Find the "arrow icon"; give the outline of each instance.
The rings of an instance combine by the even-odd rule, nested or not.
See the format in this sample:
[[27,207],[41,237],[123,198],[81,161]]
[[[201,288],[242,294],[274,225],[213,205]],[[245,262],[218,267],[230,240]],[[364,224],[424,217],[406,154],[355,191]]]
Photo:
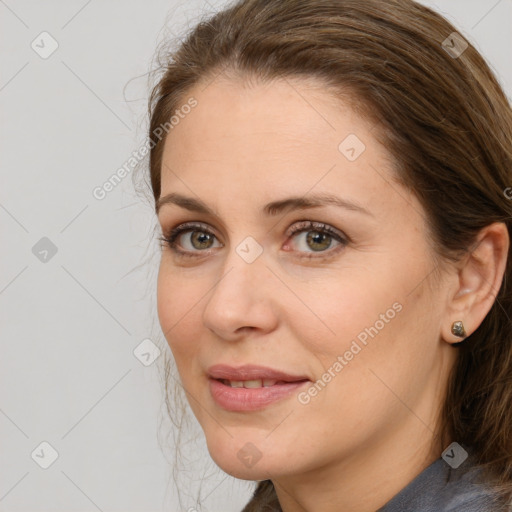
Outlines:
[[32,252],[41,262],[46,263],[50,261],[55,255],[59,251],[56,245],[47,237],[42,237],[32,248]]
[[248,442],[238,451],[237,456],[242,463],[246,466],[250,468],[252,467],[261,459],[262,455],[261,451],[252,443]]
[[49,442],[43,441],[31,452],[31,458],[43,469],[47,469],[56,461],[59,456],[58,452],[55,449]]
[[245,262],[250,264],[258,258],[262,254],[263,250],[262,246],[251,236],[248,236],[237,245],[236,251]]
[[456,469],[467,459],[468,455],[466,451],[462,446],[455,442],[453,442],[445,449],[441,456],[446,463],[454,469]]
[[160,355],[160,350],[149,338],[145,338],[133,351],[134,356],[146,367],[151,365]]
[[451,57],[455,59],[460,57],[469,46],[466,40],[458,32],[453,32],[443,41],[442,45],[445,50]]
[[42,59],[47,59],[58,49],[59,45],[57,41],[51,34],[46,31],[43,31],[35,37],[32,41],[30,45],[34,52],[38,54]]
[[351,133],[338,145],[338,149],[344,156],[348,161],[353,162],[358,159],[361,154],[365,151],[366,147],[356,134]]

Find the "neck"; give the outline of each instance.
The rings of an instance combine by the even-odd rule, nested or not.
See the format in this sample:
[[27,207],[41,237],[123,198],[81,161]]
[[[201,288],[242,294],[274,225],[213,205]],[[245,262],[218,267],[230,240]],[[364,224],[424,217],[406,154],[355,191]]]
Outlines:
[[378,441],[366,443],[364,447],[338,460],[306,473],[273,480],[277,495],[283,512],[374,512],[384,505],[441,455],[436,436],[427,426],[418,427],[419,418],[409,413],[408,420],[399,431],[395,429],[384,436],[382,431],[377,434]]

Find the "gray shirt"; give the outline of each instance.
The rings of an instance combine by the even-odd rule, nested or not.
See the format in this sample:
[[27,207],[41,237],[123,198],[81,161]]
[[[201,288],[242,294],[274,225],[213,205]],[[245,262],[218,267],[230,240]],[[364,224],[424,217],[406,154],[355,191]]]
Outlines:
[[454,469],[442,458],[436,460],[414,479],[385,505],[376,512],[504,512],[511,509],[498,504],[496,493],[486,484],[477,481],[480,472],[472,466],[472,458],[470,455],[458,468]]

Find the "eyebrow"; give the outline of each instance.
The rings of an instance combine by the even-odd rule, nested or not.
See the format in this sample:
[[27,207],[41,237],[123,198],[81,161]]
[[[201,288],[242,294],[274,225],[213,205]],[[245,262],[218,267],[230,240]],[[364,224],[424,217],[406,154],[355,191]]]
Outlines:
[[[286,212],[296,210],[300,210],[331,205],[357,212],[374,217],[374,214],[358,203],[329,194],[317,194],[304,197],[296,196],[271,202],[265,205],[261,211],[268,216],[274,216]],[[157,215],[163,205],[174,204],[190,211],[209,215],[216,216],[215,212],[203,202],[201,200],[176,193],[170,193],[158,199],[156,203],[156,211]]]

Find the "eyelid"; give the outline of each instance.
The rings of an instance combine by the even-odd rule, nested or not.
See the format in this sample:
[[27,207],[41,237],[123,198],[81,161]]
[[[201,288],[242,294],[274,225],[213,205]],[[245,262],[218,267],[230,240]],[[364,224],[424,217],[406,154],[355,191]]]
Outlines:
[[297,219],[292,225],[286,232],[286,236],[291,236],[300,231],[306,231],[308,227],[311,232],[316,230],[327,233],[331,235],[336,236],[346,241],[350,241],[349,237],[339,230],[327,223],[318,221],[312,221],[308,219]]
[[187,229],[203,230],[206,232],[214,234],[216,236],[212,229],[209,225],[199,221],[190,221],[178,224],[173,228],[166,231],[165,229],[162,230],[167,238],[173,234],[182,232],[187,230]]

